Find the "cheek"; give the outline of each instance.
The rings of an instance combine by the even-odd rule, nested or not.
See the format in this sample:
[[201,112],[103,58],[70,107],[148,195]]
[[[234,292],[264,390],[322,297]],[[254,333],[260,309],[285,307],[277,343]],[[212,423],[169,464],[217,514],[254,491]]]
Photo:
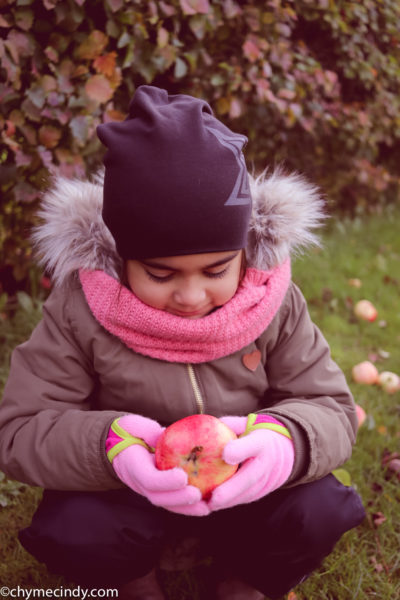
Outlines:
[[160,285],[150,282],[139,275],[135,277],[129,277],[128,280],[130,288],[139,300],[148,305],[154,308],[163,309],[166,304],[168,295],[166,288]]
[[233,275],[226,280],[221,280],[218,285],[214,292],[215,296],[215,301],[220,305],[224,304],[230,300],[235,294],[237,290],[239,283],[239,273]]

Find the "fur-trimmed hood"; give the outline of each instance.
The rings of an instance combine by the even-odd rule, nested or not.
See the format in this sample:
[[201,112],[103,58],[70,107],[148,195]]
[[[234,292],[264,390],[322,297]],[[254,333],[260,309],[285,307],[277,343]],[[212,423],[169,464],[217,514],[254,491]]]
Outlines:
[[[52,188],[44,195],[39,214],[43,222],[33,231],[32,238],[40,263],[51,275],[55,286],[63,285],[77,269],[101,270],[118,279],[121,272],[121,259],[116,251],[115,243],[102,218],[103,186],[103,173],[99,172],[92,181],[72,180],[60,177],[55,179]],[[314,231],[324,218],[324,203],[317,188],[297,174],[285,174],[280,168],[270,174],[265,173],[255,178],[249,175],[253,206],[246,254],[249,267],[267,270],[281,263],[288,257],[312,245],[318,245],[318,238]]]

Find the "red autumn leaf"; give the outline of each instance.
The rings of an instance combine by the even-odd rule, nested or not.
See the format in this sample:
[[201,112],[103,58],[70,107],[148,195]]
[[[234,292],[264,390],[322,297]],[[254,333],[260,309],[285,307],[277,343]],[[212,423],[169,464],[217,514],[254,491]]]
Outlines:
[[375,527],[379,527],[381,525],[387,520],[383,513],[381,512],[375,512],[377,513],[372,513],[372,517]]
[[281,88],[278,92],[278,97],[281,98],[289,100],[293,100],[296,96],[296,92],[295,91],[284,88]]
[[107,3],[110,8],[112,12],[116,12],[121,9],[124,3],[123,0],[107,0]]
[[108,36],[103,33],[104,32],[97,30],[93,30],[90,34],[82,43],[78,48],[76,52],[77,58],[82,59],[87,59],[92,60],[96,58],[101,55],[108,43]]
[[25,120],[24,114],[19,110],[17,109],[13,109],[15,110],[12,110],[9,116],[10,121],[15,125],[17,126],[21,126],[24,124]]
[[210,9],[209,0],[180,0],[180,3],[183,13],[187,15],[202,14],[207,14]]
[[11,137],[15,134],[16,130],[16,128],[14,122],[11,120],[6,120],[5,122],[5,126],[4,130],[7,137]]
[[169,33],[164,27],[160,27],[157,33],[157,47],[159,48],[163,48],[167,45],[169,38]]
[[385,449],[382,460],[382,465],[387,471],[388,476],[396,475],[400,482],[400,454],[397,452],[390,452]]
[[61,137],[61,131],[55,127],[51,125],[43,125],[39,130],[39,140],[42,145],[49,149],[57,147],[59,141]]
[[51,281],[48,277],[43,275],[40,279],[40,284],[44,289],[49,290],[51,287]]
[[378,573],[382,572],[384,570],[384,566],[380,563],[379,564],[375,556],[372,556],[370,560],[370,561],[373,566],[375,571]]
[[396,452],[390,452],[389,450],[385,449],[383,453],[382,461],[382,465],[384,466],[388,464],[391,461],[395,459],[400,459],[400,453]]
[[45,50],[44,52],[47,57],[50,61],[50,62],[57,63],[58,63],[59,59],[59,55],[57,51],[51,46],[48,46]]
[[396,474],[399,479],[400,479],[400,460],[399,458],[395,458],[388,462],[387,466],[388,470]]
[[97,57],[93,62],[93,66],[98,73],[101,73],[110,78],[114,73],[116,65],[116,52],[113,51],[107,54]]
[[32,126],[28,124],[23,124],[20,128],[23,134],[30,145],[36,145],[37,143],[37,134],[36,129]]
[[17,148],[15,151],[15,163],[18,167],[30,165],[32,162],[32,158],[31,156],[26,154]]
[[244,43],[242,47],[245,57],[251,62],[255,62],[261,55],[262,54],[260,49],[253,40],[249,39],[244,42]]
[[114,121],[124,121],[126,117],[126,114],[116,109],[110,109],[105,112],[104,119],[105,122]]
[[5,28],[7,28],[11,27],[11,22],[8,22],[6,19],[11,17],[8,15],[0,15],[0,27]]
[[242,113],[242,107],[240,101],[236,98],[232,98],[230,102],[229,115],[230,118],[238,118]]
[[173,16],[176,14],[176,11],[174,7],[161,0],[159,2],[159,6],[164,14],[164,15],[168,17]]
[[6,41],[4,43],[6,47],[9,51],[14,62],[17,64],[19,63],[19,58],[25,57],[29,57],[33,55],[35,48],[34,42],[32,37],[21,32],[19,32],[13,29],[8,33]]
[[40,84],[45,92],[48,93],[56,90],[57,88],[57,80],[53,77],[49,75],[42,75],[44,76],[40,78]]
[[90,99],[95,101],[99,103],[104,103],[111,99],[113,95],[113,89],[110,83],[107,78],[100,74],[92,76],[86,83],[85,86],[85,91],[87,95]]
[[233,18],[239,15],[243,12],[239,5],[233,0],[224,0],[223,4],[223,8],[225,15],[228,19]]

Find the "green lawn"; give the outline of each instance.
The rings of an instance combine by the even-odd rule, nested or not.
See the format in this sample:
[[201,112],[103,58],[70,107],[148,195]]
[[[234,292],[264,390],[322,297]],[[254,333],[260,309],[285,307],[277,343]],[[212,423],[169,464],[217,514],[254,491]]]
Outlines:
[[[368,517],[359,528],[345,535],[317,573],[290,595],[290,600],[340,600],[363,599],[394,600],[400,597],[400,481],[381,465],[384,452],[395,452],[400,450],[400,392],[390,396],[375,386],[362,386],[351,381],[351,367],[362,360],[374,360],[379,371],[390,370],[400,374],[400,242],[399,230],[400,215],[398,211],[362,221],[348,222],[330,220],[325,231],[323,249],[314,250],[293,262],[293,277],[302,289],[309,303],[311,315],[330,343],[333,357],[344,370],[358,404],[364,407],[368,416],[360,431],[352,458],[345,466],[364,501]],[[39,565],[24,552],[16,541],[17,530],[28,523],[40,496],[40,490],[29,488],[20,489],[16,484],[3,480],[0,484],[0,502],[7,505],[0,509],[0,584],[11,586],[53,588],[67,584],[56,577],[49,576],[43,566]],[[0,325],[1,342],[8,350],[27,336],[39,313],[21,309],[13,321],[5,320]],[[371,300],[378,309],[378,317],[374,323],[357,321],[353,315],[353,304],[362,297]],[[189,590],[192,578],[186,577],[179,591],[171,585],[171,599],[184,598],[182,587]],[[0,366],[0,381],[5,382],[8,368],[8,355]],[[362,283],[360,289],[349,285],[349,279],[359,278]],[[186,597],[195,598],[196,592],[188,592]]]

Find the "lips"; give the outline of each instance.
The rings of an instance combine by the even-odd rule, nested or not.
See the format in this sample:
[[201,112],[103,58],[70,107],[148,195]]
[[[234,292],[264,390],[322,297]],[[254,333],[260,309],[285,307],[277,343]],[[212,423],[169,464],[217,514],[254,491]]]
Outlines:
[[204,309],[193,311],[187,311],[171,310],[170,312],[175,315],[178,316],[185,318],[192,318],[204,316],[211,310],[207,307],[203,308]]

